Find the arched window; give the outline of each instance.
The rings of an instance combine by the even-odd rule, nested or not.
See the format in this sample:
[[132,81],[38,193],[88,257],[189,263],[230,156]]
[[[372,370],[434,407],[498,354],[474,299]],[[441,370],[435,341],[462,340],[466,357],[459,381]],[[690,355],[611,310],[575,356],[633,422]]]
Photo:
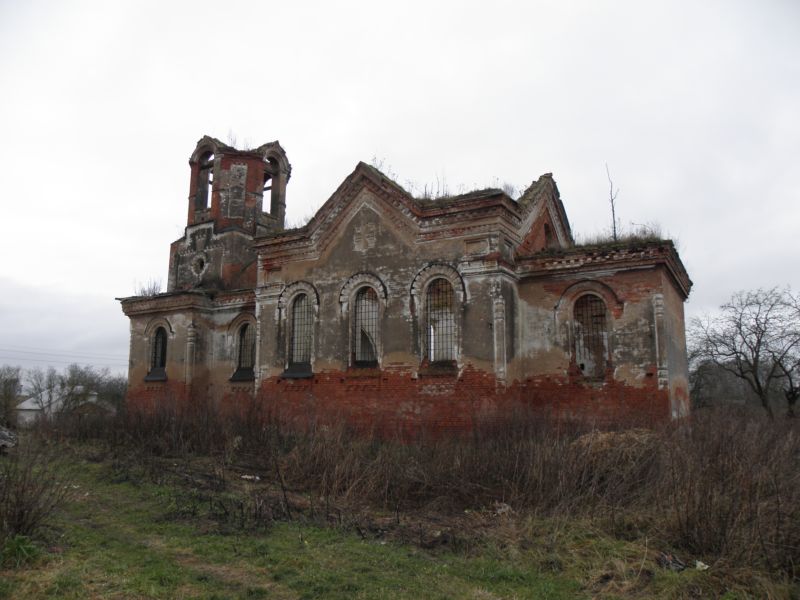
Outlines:
[[197,182],[195,202],[195,210],[207,209],[211,200],[213,183],[213,167],[215,155],[209,151],[202,155],[199,162],[198,178]]
[[438,278],[429,284],[426,295],[425,311],[426,333],[426,358],[432,363],[448,363],[456,360],[456,329],[453,286],[446,279]]
[[166,379],[166,368],[167,334],[164,327],[158,327],[155,332],[151,341],[150,369],[145,379],[149,381],[157,381]]
[[249,323],[245,323],[238,329],[237,344],[237,366],[236,370],[231,378],[232,381],[244,381],[254,379],[255,350],[256,342],[255,327]]
[[353,357],[353,363],[357,366],[377,366],[378,362],[379,309],[379,302],[377,293],[372,287],[364,286],[357,292],[355,300],[351,346]]
[[310,370],[313,330],[313,306],[307,294],[303,293],[298,295],[292,303],[291,318],[291,329],[289,367],[292,370]]
[[585,376],[593,378],[600,378],[604,377],[607,365],[608,355],[608,340],[606,306],[601,298],[592,294],[587,294],[578,298],[574,306],[574,347],[576,363]]

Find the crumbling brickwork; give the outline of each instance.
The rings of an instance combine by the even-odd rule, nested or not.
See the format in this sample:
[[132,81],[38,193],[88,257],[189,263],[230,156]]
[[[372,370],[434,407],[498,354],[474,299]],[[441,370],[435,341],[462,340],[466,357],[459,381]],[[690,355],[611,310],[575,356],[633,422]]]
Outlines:
[[361,162],[307,224],[298,229],[284,229],[287,184],[292,168],[277,141],[243,152],[204,136],[192,155],[188,218],[185,235],[171,245],[168,292],[152,297],[123,298],[122,307],[131,320],[129,401],[146,407],[169,395],[190,404],[212,402],[230,410],[254,403],[285,419],[343,419],[359,427],[409,433],[423,429],[468,430],[478,422],[526,409],[553,416],[605,422],[623,420],[650,422],[685,416],[689,408],[683,306],[692,284],[671,241],[657,240],[577,247],[552,175],[543,175],[516,201],[494,188],[438,200],[418,200],[377,170]]

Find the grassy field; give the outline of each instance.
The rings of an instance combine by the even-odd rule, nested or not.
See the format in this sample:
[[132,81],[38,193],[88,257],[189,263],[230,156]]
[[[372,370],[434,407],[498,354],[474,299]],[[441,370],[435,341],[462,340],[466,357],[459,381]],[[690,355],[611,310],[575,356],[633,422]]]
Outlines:
[[[0,576],[0,598],[452,598],[729,597],[791,597],[791,586],[722,570],[672,572],[655,564],[658,549],[647,539],[626,540],[604,534],[590,523],[537,520],[489,507],[454,515],[428,511],[405,515],[359,514],[337,519],[321,518],[305,496],[267,489],[268,484],[244,480],[234,467],[225,474],[227,485],[198,488],[201,476],[214,470],[208,463],[176,463],[165,459],[140,470],[81,449],[63,449],[59,472],[69,487],[69,499],[27,551],[8,557]],[[252,492],[269,493],[278,501],[286,499],[292,507],[288,518],[256,520],[245,514],[244,501],[257,496]]]

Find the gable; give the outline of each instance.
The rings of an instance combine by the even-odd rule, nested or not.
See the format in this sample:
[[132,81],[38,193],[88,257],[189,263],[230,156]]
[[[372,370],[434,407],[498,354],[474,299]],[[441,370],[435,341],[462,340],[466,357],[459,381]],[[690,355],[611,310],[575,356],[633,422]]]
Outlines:
[[516,256],[523,256],[539,252],[548,249],[564,249],[574,245],[569,222],[556,185],[551,174],[545,174],[532,184],[523,194],[519,201],[520,206],[527,213],[522,223],[521,229],[522,241],[517,248]]
[[565,246],[559,239],[557,226],[554,224],[554,220],[549,210],[541,210],[537,212],[529,229],[523,240],[517,249],[517,255],[527,255],[542,251],[542,250],[562,248]]
[[400,186],[372,167],[360,162],[355,170],[340,186],[303,228],[274,233],[258,239],[255,244],[264,260],[265,268],[274,268],[284,262],[317,259],[325,252],[333,241],[342,235],[341,231],[366,202],[377,214],[408,246],[417,243],[502,232],[508,239],[518,240],[520,223],[519,206],[500,189],[482,190],[454,197],[435,200],[415,199]]
[[354,264],[365,261],[374,262],[381,258],[412,253],[417,232],[391,207],[382,202],[367,190],[363,190],[348,208],[342,218],[320,243],[319,260],[333,263]]

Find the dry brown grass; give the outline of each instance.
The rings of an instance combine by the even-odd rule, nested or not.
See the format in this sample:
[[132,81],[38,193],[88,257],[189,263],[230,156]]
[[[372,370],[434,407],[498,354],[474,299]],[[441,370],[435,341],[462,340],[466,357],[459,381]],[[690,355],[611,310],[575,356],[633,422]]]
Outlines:
[[357,513],[369,507],[399,521],[401,513],[463,514],[465,510],[490,510],[497,503],[506,503],[518,514],[536,518],[589,520],[621,539],[646,539],[725,569],[756,568],[796,581],[800,575],[800,424],[711,411],[697,412],[690,420],[650,430],[589,431],[585,426],[546,422],[522,414],[459,438],[425,437],[415,441],[383,440],[339,426],[329,427],[310,422],[304,430],[291,429],[254,409],[249,414],[224,417],[210,409],[186,414],[165,406],[156,414],[125,415],[101,425],[86,422],[59,425],[59,435],[100,440],[119,463],[151,465],[153,474],[160,470],[153,457],[210,456],[211,484],[223,489],[235,473],[256,472],[272,480],[282,494],[268,508],[291,519],[292,493],[308,497],[312,510],[328,518]]

